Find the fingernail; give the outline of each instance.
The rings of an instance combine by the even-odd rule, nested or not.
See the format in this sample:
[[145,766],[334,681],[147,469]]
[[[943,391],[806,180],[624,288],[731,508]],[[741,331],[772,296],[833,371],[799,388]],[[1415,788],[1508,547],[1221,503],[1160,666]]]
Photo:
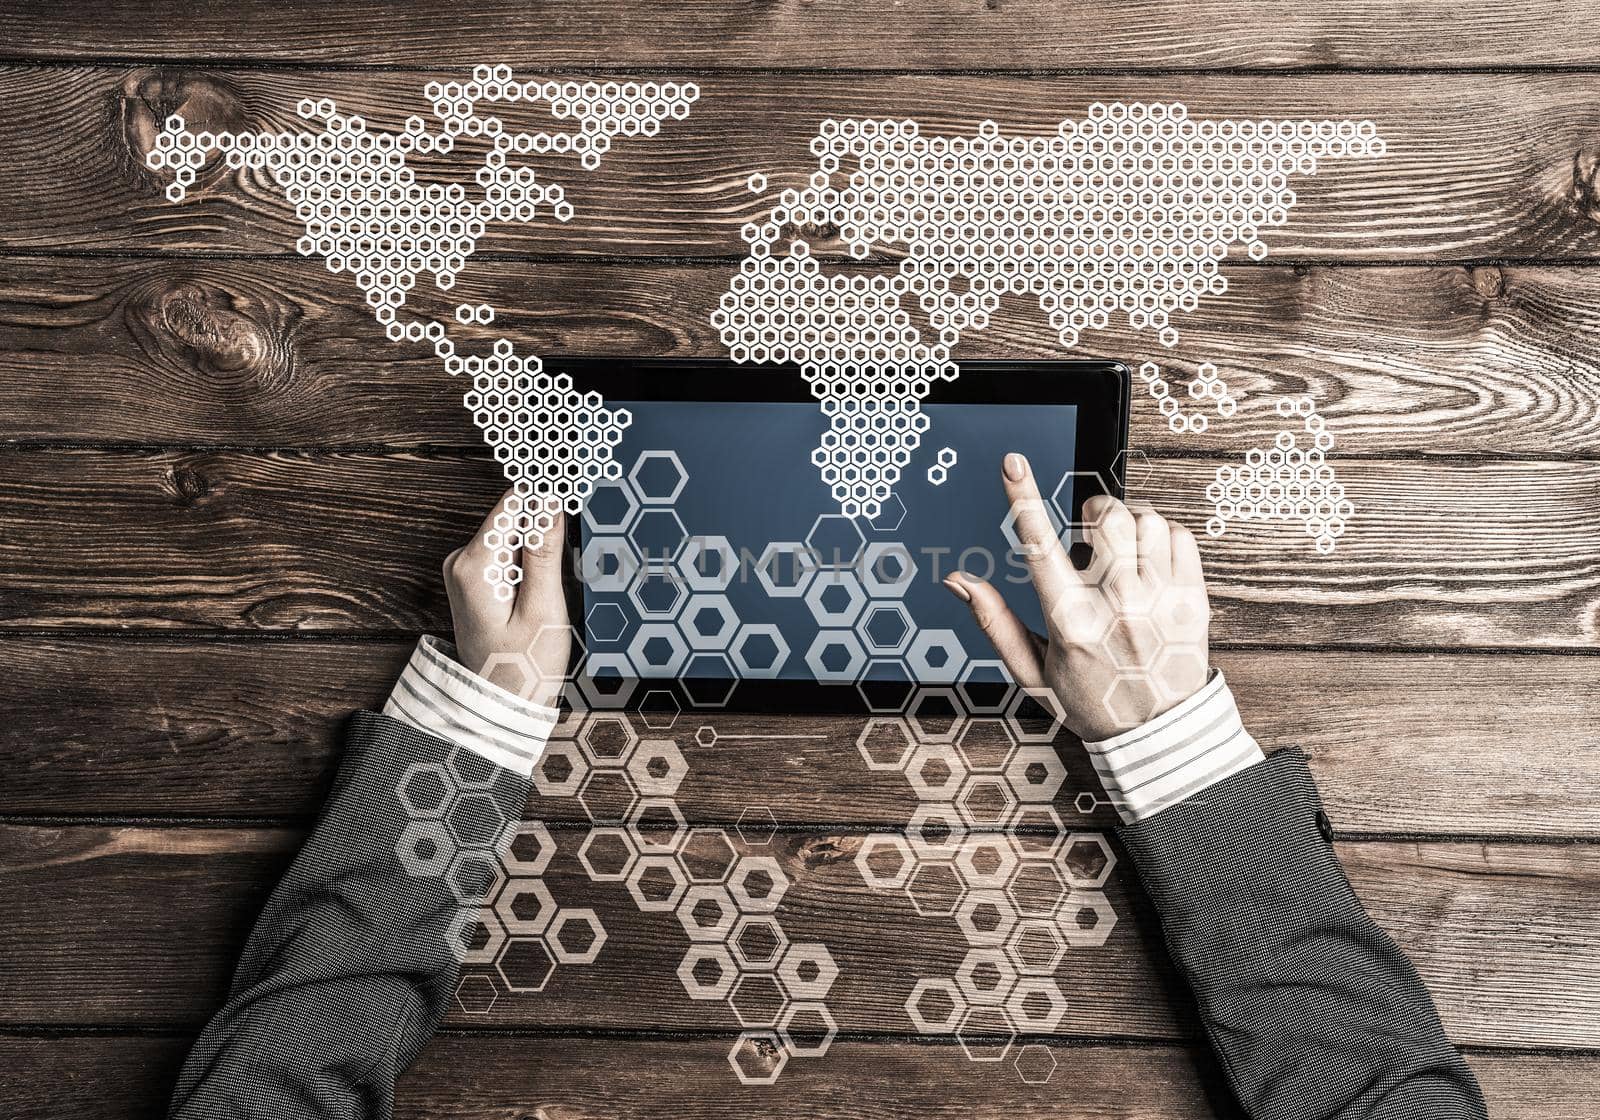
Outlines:
[[971,593],[960,580],[958,574],[952,574],[942,581],[945,586],[963,602],[971,602]]
[[1028,466],[1026,458],[1019,453],[1008,453],[1004,458],[1003,465],[1004,473],[1009,480],[1015,482],[1023,480],[1027,476]]

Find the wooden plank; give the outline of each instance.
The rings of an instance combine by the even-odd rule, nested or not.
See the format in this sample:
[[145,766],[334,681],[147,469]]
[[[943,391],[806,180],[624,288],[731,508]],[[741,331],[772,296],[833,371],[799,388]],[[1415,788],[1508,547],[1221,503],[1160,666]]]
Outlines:
[[90,20],[42,0],[26,0],[8,5],[0,25],[8,58],[223,59],[385,65],[474,65],[485,61],[549,67],[784,67],[1027,70],[1056,68],[1209,69],[1213,68],[1589,66],[1594,59],[1580,46],[1600,30],[1588,9],[1541,0],[1520,6],[1492,0],[1453,4],[1432,0],[1398,9],[1379,0],[1298,1],[1255,10],[1220,0],[1145,0],[1125,6],[1022,0],[976,6],[949,0],[911,0],[884,14],[841,3],[733,4],[696,0],[665,7],[612,0],[577,7],[531,8],[506,0],[478,4],[467,21],[440,4],[346,3],[306,20],[304,11],[255,0],[215,10],[164,0],[121,5]]
[[[350,710],[380,706],[409,650],[409,642],[121,640],[115,637],[26,637],[0,638],[0,708],[10,716],[0,730],[0,813],[52,817],[313,818],[338,762],[343,722]],[[1600,766],[1600,702],[1588,657],[1222,650],[1217,654],[1257,739],[1269,745],[1299,744],[1310,755],[1328,810],[1342,834],[1382,832],[1563,837],[1600,835],[1600,809],[1584,783]],[[676,799],[691,820],[735,821],[747,806],[764,805],[784,824],[838,825],[906,821],[913,794],[899,773],[867,770],[854,745],[864,725],[859,717],[689,712],[669,729],[641,732],[675,740],[690,769]],[[535,805],[541,820],[582,821],[582,808],[570,799],[546,798]],[[1072,743],[1063,739],[1071,790],[1096,788]],[[1068,792],[1058,802],[1068,823],[1113,824],[1107,809],[1078,815]],[[726,739],[702,747],[694,733],[707,724],[724,736],[805,735],[805,739]]]
[[[476,445],[480,438],[460,404],[461,388],[420,345],[388,344],[348,278],[330,275],[318,262],[11,257],[0,262],[0,441],[302,447]],[[1178,319],[1183,341],[1170,353],[1125,326],[1089,333],[1085,356],[1161,362],[1174,384],[1191,377],[1199,361],[1214,361],[1242,403],[1237,416],[1201,434],[1175,435],[1142,391],[1133,408],[1132,443],[1153,453],[1171,449],[1230,451],[1269,440],[1280,425],[1272,404],[1281,395],[1311,393],[1345,453],[1562,456],[1592,454],[1600,434],[1600,273],[1585,267],[1230,268],[1231,289]],[[733,271],[727,266],[504,261],[472,272],[447,301],[488,302],[498,310],[493,328],[460,329],[463,336],[512,337],[534,352],[720,358],[727,350],[708,320]],[[986,331],[963,340],[958,358],[1047,358],[1063,353],[1042,312],[1021,298],[1006,300]],[[418,312],[448,317],[453,311],[439,293],[421,293]]]
[[[448,617],[437,571],[443,556],[468,537],[501,488],[491,462],[454,455],[68,451],[0,451],[0,468],[11,482],[0,497],[0,569],[9,572],[10,592],[0,606],[0,627],[217,627],[258,631],[440,628]],[[1342,460],[1336,470],[1357,510],[1333,557],[1318,555],[1302,528],[1237,522],[1221,538],[1203,538],[1218,641],[1325,646],[1392,644],[1433,647],[1593,648],[1600,623],[1600,462],[1455,462]],[[1194,527],[1211,513],[1203,493],[1218,463],[1196,460],[1157,460],[1136,494]]]
[[[1590,109],[1600,91],[1600,73],[1550,75],[1477,74],[1421,84],[1411,75],[1075,77],[1045,78],[818,75],[702,76],[701,97],[686,121],[669,122],[657,139],[621,139],[597,173],[583,173],[568,156],[526,156],[540,178],[563,182],[577,215],[569,222],[493,225],[477,243],[477,251],[595,256],[688,255],[743,256],[742,224],[765,216],[780,189],[801,185],[815,168],[808,146],[823,119],[914,116],[926,134],[972,135],[990,117],[1017,134],[1054,135],[1060,121],[1111,99],[1182,101],[1193,117],[1371,118],[1389,146],[1384,159],[1334,161],[1291,183],[1298,198],[1287,224],[1265,238],[1279,260],[1593,258],[1600,242],[1593,216],[1595,139]],[[328,97],[377,128],[398,129],[407,115],[430,111],[421,94],[427,80],[460,78],[459,71],[347,72],[265,69],[34,67],[0,68],[0,98],[12,109],[0,123],[0,193],[9,203],[2,248],[290,253],[304,229],[280,191],[257,172],[231,173],[217,158],[181,205],[165,200],[165,182],[141,162],[166,114],[179,111],[195,129],[302,130],[294,107],[302,97]],[[465,152],[415,162],[421,177],[470,182],[471,160]],[[767,197],[751,193],[746,183],[755,171],[770,182]]]
[[[217,1005],[248,925],[299,841],[294,831],[233,829],[52,827],[0,826],[0,882],[16,916],[0,931],[0,955],[15,979],[0,1006],[7,1025],[194,1024]],[[1392,932],[1430,986],[1452,1037],[1466,1045],[1595,1047],[1600,1040],[1600,920],[1592,902],[1600,883],[1600,845],[1356,842],[1339,845],[1351,881],[1379,923]],[[855,866],[860,833],[780,832],[758,851],[776,858],[790,882],[777,916],[792,940],[826,942],[841,970],[828,1001],[842,1030],[899,1034],[909,1030],[905,1002],[917,977],[952,976],[966,947],[953,919],[918,917],[905,895],[872,892]],[[672,914],[640,914],[620,883],[591,883],[576,861],[577,834],[556,829],[557,854],[545,879],[559,905],[594,907],[609,935],[594,966],[560,966],[542,994],[497,999],[486,1014],[452,1013],[452,1021],[484,1026],[731,1030],[732,1013],[725,1004],[689,1001],[675,974],[687,944]],[[1057,975],[1072,1004],[1059,1032],[1071,1036],[1188,1037],[1193,1022],[1162,954],[1152,914],[1124,868],[1105,887],[1120,917],[1104,947],[1070,950]]]
[[[618,1116],[650,1120],[739,1120],[755,1114],[779,1120],[857,1120],[866,1108],[885,1120],[964,1120],[972,1117],[1038,1120],[1103,1117],[1109,1108],[1128,1120],[1189,1120],[1227,1113],[1207,1106],[1206,1094],[1216,1084],[1213,1061],[1198,1049],[1170,1046],[1039,1043],[1056,1063],[1053,1072],[1039,1050],[1016,1049],[999,1065],[970,1063],[954,1047],[901,1041],[838,1039],[822,1059],[792,1059],[774,1085],[741,1087],[723,1061],[730,1042],[721,1038],[620,1039],[478,1035],[447,1031],[432,1042],[398,1086],[396,1116],[438,1120],[500,1120],[508,1116]],[[189,1041],[182,1038],[96,1034],[53,1037],[0,1037],[0,1094],[34,1120],[158,1120]],[[1557,1057],[1481,1051],[1468,1058],[1497,1120],[1590,1120],[1600,1092],[1600,1061],[1588,1056]],[[1018,1060],[1040,1083],[1027,1085],[1016,1070]]]

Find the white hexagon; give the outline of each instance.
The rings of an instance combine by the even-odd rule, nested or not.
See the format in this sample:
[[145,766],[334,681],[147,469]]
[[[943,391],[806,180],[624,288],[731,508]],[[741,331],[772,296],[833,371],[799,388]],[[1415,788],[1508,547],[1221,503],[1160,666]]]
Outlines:
[[509,881],[495,904],[494,910],[509,933],[521,936],[541,935],[549,925],[557,910],[554,899],[543,880],[517,878]]
[[[500,861],[509,875],[517,876],[538,876],[545,872],[556,850],[556,844],[543,821],[521,821],[509,825],[499,845]],[[532,844],[525,843],[531,837]]]
[[643,739],[628,762],[628,769],[641,794],[648,797],[672,797],[688,772],[689,767],[675,741],[670,739]]
[[950,629],[924,629],[917,634],[906,654],[906,660],[912,671],[913,678],[920,683],[937,684],[954,683],[966,662],[966,653],[958,635]]
[[[967,1009],[966,999],[952,980],[925,978],[917,981],[908,997],[905,1005],[907,1013],[918,1032],[922,1034],[953,1034]],[[926,1005],[929,996],[934,994],[943,997],[944,1002],[948,1003],[950,1009],[941,1017],[935,1017],[929,1014]]]
[[1006,777],[1019,802],[1051,803],[1062,787],[1067,777],[1066,767],[1051,744],[1024,744],[1017,749],[1006,769]]
[[867,603],[867,596],[856,574],[852,571],[826,569],[816,574],[805,593],[804,598],[818,624],[825,627],[844,627],[853,625]]
[[[687,876],[675,858],[670,855],[646,854],[637,861],[627,877],[627,887],[639,910],[643,912],[670,912],[677,908],[688,888]],[[644,882],[646,875],[658,881],[664,876],[671,884],[664,895],[646,894]]]
[[[727,948],[721,944],[691,944],[676,972],[690,1000],[720,1000],[726,998],[738,976],[738,968]],[[700,975],[708,963],[716,968],[716,980],[708,980]]]
[[[853,683],[867,664],[868,656],[851,630],[823,630],[818,632],[806,654],[805,660],[816,680],[826,683]],[[828,665],[830,660],[836,663],[832,666]]]
[[[623,482],[603,481],[595,485],[583,507],[582,516],[591,534],[612,533],[626,533],[640,507],[639,502],[631,486]],[[616,503],[609,500],[614,496],[621,504],[621,508],[612,512],[606,512],[606,506]]]
[[[729,877],[728,890],[742,912],[749,913],[769,913],[777,909],[789,885],[789,880],[776,859],[768,856],[747,855],[740,858]],[[764,894],[757,894],[752,889],[752,881],[758,876],[766,877],[770,885]]]
[[839,969],[826,945],[819,942],[805,942],[790,944],[778,969],[778,977],[795,1000],[821,1000],[826,998],[839,974]]
[[804,595],[817,570],[816,559],[804,542],[769,542],[757,561],[756,576],[766,594],[773,598],[797,598]]
[[739,619],[731,602],[726,595],[718,593],[697,593],[690,598],[679,619],[678,623],[693,650],[720,651],[727,649],[739,627]]
[[688,474],[676,452],[669,450],[649,450],[641,453],[628,473],[628,479],[646,505],[665,505],[675,501],[688,481]]
[[[899,889],[905,884],[915,866],[915,857],[906,839],[897,833],[871,834],[863,840],[854,861],[864,881],[873,888],[879,890]],[[887,852],[892,858],[892,870],[873,865],[876,859],[880,863]]]
[[[729,650],[729,654],[742,679],[771,679],[779,676],[791,650],[779,627],[771,622],[742,625]],[[760,657],[752,659],[752,648],[759,651]]]
[[861,564],[861,579],[868,593],[875,598],[902,598],[915,579],[918,567],[910,550],[902,542],[872,542],[865,547]]
[[964,997],[972,1004],[991,1005],[1003,1004],[1017,980],[1017,972],[1011,960],[1000,948],[970,948],[955,975],[955,980]]
[[867,651],[874,656],[897,656],[905,652],[916,632],[916,625],[904,605],[897,601],[868,603],[856,624],[855,629]]
[[1064,939],[1073,947],[1097,947],[1105,943],[1117,921],[1117,915],[1108,898],[1100,891],[1085,890],[1070,892],[1056,917],[1057,925]]
[[647,676],[673,676],[680,670],[690,654],[690,648],[676,626],[670,623],[646,623],[639,627],[628,648],[629,660]]
[[[682,576],[691,589],[698,592],[721,592],[728,588],[739,573],[739,557],[727,537],[719,535],[690,536],[679,556],[677,563]],[[703,569],[709,568],[715,569],[709,573]]]
[[[607,934],[593,909],[579,908],[565,908],[558,913],[545,935],[545,940],[558,962],[563,964],[582,965],[593,963],[607,939]],[[581,948],[569,947],[563,939],[568,929],[577,923],[589,927],[590,937],[588,944]]]

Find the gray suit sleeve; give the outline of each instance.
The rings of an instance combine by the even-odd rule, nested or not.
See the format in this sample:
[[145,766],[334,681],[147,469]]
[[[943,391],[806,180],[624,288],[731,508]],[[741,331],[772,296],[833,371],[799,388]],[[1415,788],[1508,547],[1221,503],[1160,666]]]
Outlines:
[[1410,962],[1366,914],[1343,873],[1311,774],[1299,750],[1285,750],[1121,831],[1121,836],[1158,911],[1173,959],[1194,991],[1209,1039],[1244,1110],[1254,1120],[1446,1120],[1487,1117],[1481,1091],[1461,1056],[1446,1038],[1433,1003]]
[[[395,853],[409,820],[399,800],[399,784],[413,764],[449,762],[451,746],[401,722],[365,711],[353,717],[341,770],[321,819],[260,915],[239,962],[227,1003],[206,1025],[182,1069],[170,1115],[187,1120],[234,1118],[386,1118],[391,1116],[394,1082],[433,1034],[454,993],[460,968],[445,936],[461,905],[440,875],[409,875]],[[481,762],[474,778],[488,785],[500,819],[478,798],[482,820],[451,821],[451,826],[493,837],[503,820],[517,820],[528,795],[527,780]]]

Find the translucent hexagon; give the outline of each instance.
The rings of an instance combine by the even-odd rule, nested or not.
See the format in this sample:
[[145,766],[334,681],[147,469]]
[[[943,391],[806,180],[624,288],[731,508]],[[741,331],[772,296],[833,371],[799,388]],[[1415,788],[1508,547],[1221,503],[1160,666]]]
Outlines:
[[825,1056],[838,1032],[837,1023],[826,1006],[818,1001],[792,1004],[780,1017],[779,1034],[790,1053],[796,1057],[820,1057]]
[[725,880],[739,857],[724,829],[703,826],[690,829],[677,855],[693,884],[721,883]]
[[728,890],[742,912],[749,913],[768,913],[776,910],[789,886],[788,877],[773,857],[747,855],[740,858],[728,880]]
[[666,620],[675,619],[690,600],[690,587],[674,566],[658,560],[653,560],[639,569],[628,589],[628,595],[641,619]]
[[772,1030],[748,1030],[741,1033],[730,1051],[728,1061],[742,1085],[770,1085],[776,1083],[789,1058],[789,1052],[776,1032]]
[[968,1003],[994,1005],[1003,1004],[1017,980],[1016,970],[1010,959],[1002,950],[993,948],[970,948],[955,975],[957,985]]
[[495,968],[508,990],[514,993],[533,993],[543,991],[555,970],[556,963],[543,939],[538,937],[511,937],[505,944],[495,962]]
[[542,879],[515,878],[510,880],[495,903],[494,910],[507,931],[515,936],[538,936],[546,931],[557,909],[554,899]]
[[847,568],[855,565],[861,556],[866,539],[853,518],[835,514],[825,514],[818,517],[805,537],[805,543],[819,563],[825,568]]
[[819,626],[828,627],[848,627],[856,622],[867,602],[867,595],[855,573],[848,570],[824,569],[815,575],[805,593],[804,598]]
[[738,910],[726,887],[714,884],[692,885],[677,907],[677,915],[687,934],[693,941],[726,941],[739,915]]
[[855,743],[868,769],[876,771],[899,770],[905,767],[912,754],[914,743],[904,720],[897,718],[874,717],[867,719]]
[[1023,1034],[1053,1034],[1067,1011],[1067,1001],[1052,977],[1028,977],[1020,980],[1011,991],[1005,1005],[1011,1021]]
[[959,846],[955,859],[957,869],[970,887],[984,889],[1005,889],[1011,881],[1019,861],[1008,837],[1003,833],[970,833]]
[[670,450],[649,450],[641,453],[628,473],[628,480],[645,503],[651,505],[665,505],[674,502],[682,492],[688,480],[688,473],[676,453]]
[[1104,835],[1096,832],[1074,832],[1067,835],[1060,850],[1059,864],[1069,886],[1083,889],[1097,889],[1104,886],[1115,866],[1116,857]]
[[779,675],[791,652],[789,645],[776,624],[767,623],[743,624],[729,648],[729,655],[741,678],[754,679],[772,679]]
[[627,715],[620,713],[596,713],[586,717],[578,735],[578,741],[589,761],[597,766],[614,766],[626,764],[640,740]]
[[671,797],[643,797],[638,800],[627,818],[629,835],[643,853],[674,853],[687,834],[686,821],[676,802]]
[[590,828],[579,847],[577,857],[592,882],[623,882],[633,867],[638,854],[634,841],[625,829],[613,826],[600,826]]
[[792,998],[798,1001],[813,1001],[825,999],[839,974],[839,968],[826,946],[820,942],[790,943],[777,970],[779,978]]
[[968,892],[957,906],[955,915],[957,923],[970,945],[981,947],[998,947],[1003,945],[1018,920],[1014,905],[1004,891],[995,889],[981,890],[974,889]]
[[967,1008],[965,999],[952,980],[924,978],[915,983],[905,1005],[907,1013],[918,1032],[922,1034],[946,1034],[955,1032]]
[[726,595],[718,593],[697,593],[691,597],[680,618],[679,624],[692,649],[721,651],[729,647],[739,627],[739,619],[731,602]]
[[507,940],[507,932],[492,911],[468,905],[458,910],[448,924],[445,935],[446,944],[459,963],[466,965],[491,965]]
[[1007,939],[1006,950],[1019,973],[1025,976],[1052,976],[1065,956],[1068,946],[1052,918],[1025,918],[1017,923]]
[[966,661],[966,652],[956,632],[946,629],[924,629],[917,633],[905,655],[916,681],[931,684],[952,683],[957,680]]
[[669,623],[645,623],[638,628],[628,648],[629,660],[650,676],[672,676],[678,673],[690,654],[690,647],[675,625]]
[[689,537],[678,559],[678,565],[685,581],[694,592],[725,592],[739,573],[740,557],[726,537],[718,535],[702,535]]
[[723,944],[702,943],[691,945],[677,970],[678,976],[690,1000],[720,1000],[726,998],[738,976],[738,968],[727,948]]
[[967,777],[966,767],[953,743],[925,743],[914,750],[906,767],[907,779],[920,800],[929,802],[952,801],[959,793]]
[[817,570],[816,557],[803,542],[770,542],[757,561],[756,576],[766,594],[773,598],[797,598],[804,595]]
[[761,972],[744,972],[739,976],[726,999],[742,1027],[771,1027],[776,1025],[788,1003],[788,996],[774,974]]
[[674,912],[688,890],[687,876],[675,858],[669,855],[647,854],[639,859],[627,876],[627,886],[639,910],[643,912]]
[[455,792],[455,782],[447,769],[440,763],[417,762],[411,765],[404,772],[397,786],[398,796],[408,816],[414,819],[442,819]]
[[564,908],[556,915],[545,936],[555,958],[562,964],[583,965],[593,963],[607,939],[607,934],[593,910]]
[[916,578],[918,567],[910,550],[901,542],[871,542],[864,550],[860,567],[862,582],[869,595],[875,598],[898,598],[903,596]]
[[729,939],[729,945],[737,962],[743,970],[776,970],[788,949],[789,939],[775,918],[767,915],[747,915],[740,918]]
[[516,876],[541,876],[547,868],[556,850],[556,844],[545,824],[540,821],[523,821],[509,824],[498,846],[500,850],[499,860],[508,874]]
[[903,653],[909,645],[917,627],[902,602],[869,602],[856,624],[856,631],[868,653],[877,656],[897,656]]
[[827,683],[852,683],[859,677],[867,662],[867,655],[852,630],[821,630],[817,634],[804,657],[816,681]]
[[1061,790],[1067,776],[1066,767],[1051,744],[1030,744],[1019,747],[1006,769],[1006,776],[1012,791],[1020,802],[1050,803]]
[[1065,941],[1072,947],[1097,947],[1105,943],[1117,921],[1115,910],[1103,892],[1085,890],[1070,892],[1056,916],[1057,925]]
[[576,795],[589,771],[589,763],[576,741],[568,739],[551,739],[546,743],[544,751],[534,765],[532,780],[537,792],[546,797],[571,797]]
[[883,890],[898,889],[905,885],[915,865],[915,857],[905,838],[895,832],[868,835],[863,841],[855,857],[855,863],[864,881],[874,889]]
[[635,785],[641,794],[648,797],[671,797],[676,793],[689,768],[675,741],[670,739],[645,739],[640,741],[627,764]]

